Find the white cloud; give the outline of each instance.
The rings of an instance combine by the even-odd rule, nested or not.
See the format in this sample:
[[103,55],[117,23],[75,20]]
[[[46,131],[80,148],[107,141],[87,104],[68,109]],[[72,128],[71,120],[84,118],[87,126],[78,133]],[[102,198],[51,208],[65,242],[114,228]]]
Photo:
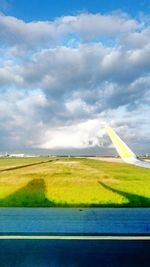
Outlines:
[[58,18],[53,21],[36,21],[28,23],[13,17],[0,15],[1,46],[0,51],[0,121],[1,137],[0,144],[3,149],[9,147],[24,148],[25,147],[55,149],[96,147],[105,141],[107,147],[110,144],[100,125],[105,120],[111,123],[127,141],[132,142],[136,139],[136,127],[138,127],[138,140],[135,147],[141,142],[140,138],[145,140],[143,149],[150,149],[148,135],[149,124],[148,120],[150,93],[150,64],[149,57],[150,51],[149,38],[150,32],[148,26],[124,14],[116,13],[112,14],[83,14]]
[[41,148],[51,149],[76,148],[85,148],[90,146],[94,147],[95,146],[100,146],[101,144],[99,138],[103,136],[104,134],[104,130],[103,128],[101,129],[102,122],[98,119],[93,119],[95,120],[87,120],[86,122],[78,123],[74,125],[69,126],[59,127],[54,130],[50,130],[46,131],[44,136],[45,140],[41,146]]
[[[0,21],[1,43],[15,47],[10,49],[15,52],[15,54],[19,53],[19,47],[26,48],[35,49],[39,47],[55,45],[56,43],[60,43],[63,38],[64,37],[71,33],[73,33],[85,41],[90,40],[96,37],[104,36],[111,37],[111,38],[121,34],[126,34],[133,31],[137,29],[141,29],[142,24],[133,19],[130,18],[126,15],[121,13],[119,14],[109,14],[105,15],[99,14],[82,14],[75,16],[67,16],[58,18],[53,21],[42,21],[24,22],[24,21],[11,16],[5,16],[4,14],[0,14]],[[16,51],[16,46],[18,48]]]

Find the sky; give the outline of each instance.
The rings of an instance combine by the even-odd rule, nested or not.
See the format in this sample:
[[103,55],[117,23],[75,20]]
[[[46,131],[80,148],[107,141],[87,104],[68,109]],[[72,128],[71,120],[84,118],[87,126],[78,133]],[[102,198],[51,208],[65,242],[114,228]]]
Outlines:
[[73,0],[51,1],[29,0],[0,0],[0,152],[17,153],[47,154],[96,155],[117,155],[105,132],[104,125],[109,123],[122,138],[137,154],[150,153],[150,62],[150,0],[122,0],[118,1],[112,0],[106,1]]

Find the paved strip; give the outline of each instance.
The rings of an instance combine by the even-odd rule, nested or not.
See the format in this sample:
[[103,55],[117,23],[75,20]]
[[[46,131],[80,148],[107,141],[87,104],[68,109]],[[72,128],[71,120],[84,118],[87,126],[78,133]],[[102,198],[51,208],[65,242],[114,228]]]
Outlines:
[[13,171],[11,170],[16,170],[24,168],[29,167],[36,165],[40,165],[46,163],[52,162],[54,160],[49,160],[47,161],[43,161],[34,163],[28,164],[17,166],[12,167],[3,169],[0,169],[0,173],[4,172]]
[[150,240],[150,236],[33,236],[28,236],[23,235],[17,236],[18,235],[14,236],[15,235],[9,236],[9,235],[7,236],[0,236],[0,240],[6,239],[11,240],[30,240],[128,240],[132,241],[137,240]]
[[68,235],[134,235],[150,235],[150,208],[0,208],[0,235]]

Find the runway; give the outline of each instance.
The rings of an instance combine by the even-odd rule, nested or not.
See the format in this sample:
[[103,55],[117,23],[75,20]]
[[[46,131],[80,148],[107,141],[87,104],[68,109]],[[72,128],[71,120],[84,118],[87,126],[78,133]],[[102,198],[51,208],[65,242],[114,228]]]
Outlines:
[[15,267],[63,267],[77,267],[84,266],[88,267],[98,266],[109,267],[113,266],[117,267],[124,266],[149,266],[150,258],[150,208],[143,209],[111,208],[33,208],[0,208],[0,266]]
[[59,235],[123,235],[150,235],[150,208],[81,208],[83,209],[77,208],[0,208],[0,235]]

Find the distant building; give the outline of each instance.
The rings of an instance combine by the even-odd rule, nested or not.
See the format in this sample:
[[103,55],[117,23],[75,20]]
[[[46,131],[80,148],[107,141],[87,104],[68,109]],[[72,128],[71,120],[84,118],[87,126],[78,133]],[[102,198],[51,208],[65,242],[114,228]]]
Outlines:
[[22,157],[25,157],[25,154],[9,154],[9,157],[20,157],[18,158]]

